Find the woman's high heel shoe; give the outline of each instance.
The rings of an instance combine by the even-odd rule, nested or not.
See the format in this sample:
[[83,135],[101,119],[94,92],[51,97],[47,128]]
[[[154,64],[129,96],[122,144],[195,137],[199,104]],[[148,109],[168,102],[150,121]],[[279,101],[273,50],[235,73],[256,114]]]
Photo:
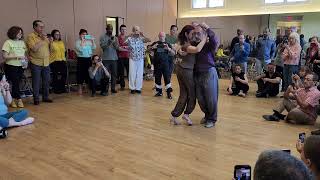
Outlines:
[[188,126],[192,126],[193,125],[192,121],[189,116],[190,115],[184,114],[182,118],[183,119],[185,120]]
[[176,117],[171,117],[170,119],[170,123],[172,123],[174,125],[180,125],[180,123]]

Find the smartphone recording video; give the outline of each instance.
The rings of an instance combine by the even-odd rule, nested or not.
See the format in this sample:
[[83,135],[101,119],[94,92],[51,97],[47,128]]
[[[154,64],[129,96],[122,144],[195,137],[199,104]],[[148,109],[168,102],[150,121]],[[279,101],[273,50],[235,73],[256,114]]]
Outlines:
[[251,166],[247,165],[236,165],[234,169],[234,179],[237,180],[251,180]]
[[302,132],[304,133],[299,133],[299,139],[301,143],[304,143],[305,139],[306,133]]

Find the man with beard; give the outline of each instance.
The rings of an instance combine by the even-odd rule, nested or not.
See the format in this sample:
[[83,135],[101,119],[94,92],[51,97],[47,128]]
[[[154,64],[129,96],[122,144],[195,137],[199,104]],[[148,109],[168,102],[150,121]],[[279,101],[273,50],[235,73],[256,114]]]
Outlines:
[[217,72],[214,65],[214,56],[218,43],[218,41],[214,33],[207,24],[203,23],[196,26],[194,32],[194,41],[198,43],[201,41],[202,34],[206,33],[208,37],[208,41],[207,42],[202,49],[196,56],[196,63],[194,68],[195,82],[196,90],[196,94],[200,108],[205,113],[205,117],[202,119],[201,124],[205,124],[205,128],[210,128],[214,127],[217,120],[218,91],[218,77]]

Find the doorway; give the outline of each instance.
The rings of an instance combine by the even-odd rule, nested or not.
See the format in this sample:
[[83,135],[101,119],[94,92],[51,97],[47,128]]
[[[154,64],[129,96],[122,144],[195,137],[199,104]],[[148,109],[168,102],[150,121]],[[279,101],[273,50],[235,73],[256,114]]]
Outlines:
[[124,18],[120,17],[113,17],[107,16],[106,18],[106,22],[105,26],[106,28],[107,24],[111,24],[113,27],[113,35],[118,36],[119,34],[119,29],[122,24],[124,24]]

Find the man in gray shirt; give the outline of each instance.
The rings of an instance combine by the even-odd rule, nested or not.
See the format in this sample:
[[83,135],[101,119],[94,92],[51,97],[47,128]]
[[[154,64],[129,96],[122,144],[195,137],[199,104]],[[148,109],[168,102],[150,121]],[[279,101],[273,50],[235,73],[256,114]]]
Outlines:
[[[113,36],[113,26],[110,24],[108,24],[106,28],[106,34],[102,35],[100,38],[100,45],[103,51],[102,57],[102,61],[104,65],[109,71],[111,75],[111,93],[117,93],[116,89],[115,88],[116,84],[117,72],[117,65],[118,57],[117,52],[118,50],[125,51],[127,50],[120,48],[119,45],[117,37]],[[108,93],[108,88],[107,91]]]

